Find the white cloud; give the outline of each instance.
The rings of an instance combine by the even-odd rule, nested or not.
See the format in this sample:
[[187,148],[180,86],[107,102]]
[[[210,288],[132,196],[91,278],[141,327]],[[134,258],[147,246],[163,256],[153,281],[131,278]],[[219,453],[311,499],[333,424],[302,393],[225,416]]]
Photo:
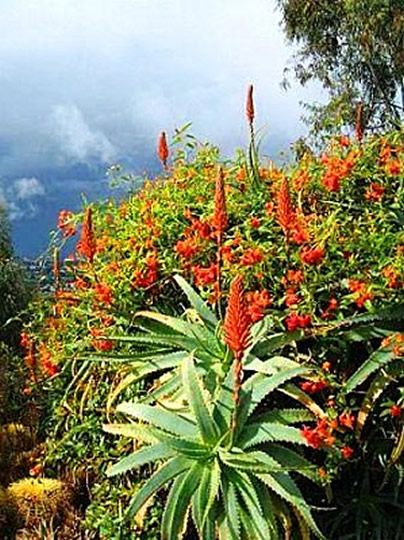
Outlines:
[[28,178],[23,178],[19,178],[13,181],[9,181],[4,178],[0,179],[0,203],[6,208],[10,221],[24,220],[33,218],[39,213],[39,205],[31,199],[45,196],[45,189],[39,179],[34,177]]
[[13,186],[16,198],[20,200],[25,200],[33,197],[45,195],[45,188],[37,178],[32,177],[30,178],[21,178],[14,181]]
[[113,146],[106,135],[102,131],[95,129],[91,129],[86,121],[82,112],[74,105],[58,105],[54,109],[51,115],[50,124],[51,133],[63,154],[67,157],[82,162],[95,158],[105,162],[110,162],[113,158],[116,152]]

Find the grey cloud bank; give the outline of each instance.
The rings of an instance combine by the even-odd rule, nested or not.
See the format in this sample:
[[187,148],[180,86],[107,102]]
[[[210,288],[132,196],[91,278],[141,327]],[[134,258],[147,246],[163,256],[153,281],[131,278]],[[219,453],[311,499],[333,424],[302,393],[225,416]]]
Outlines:
[[107,195],[104,171],[109,164],[122,161],[138,173],[155,165],[154,148],[158,133],[163,129],[170,132],[189,121],[193,122],[191,132],[200,139],[208,139],[230,154],[238,147],[245,145],[244,97],[247,83],[254,82],[258,122],[268,133],[264,147],[265,152],[275,154],[301,133],[299,100],[313,98],[313,90],[305,91],[297,88],[285,95],[279,87],[283,70],[292,51],[285,46],[273,0],[204,0],[18,0],[3,0],[0,4],[0,97],[2,108],[0,127],[0,199],[6,200],[14,223],[15,239],[20,253],[32,255],[45,247],[49,228],[55,226],[57,210],[69,206],[80,206],[80,192],[85,191],[91,197]]

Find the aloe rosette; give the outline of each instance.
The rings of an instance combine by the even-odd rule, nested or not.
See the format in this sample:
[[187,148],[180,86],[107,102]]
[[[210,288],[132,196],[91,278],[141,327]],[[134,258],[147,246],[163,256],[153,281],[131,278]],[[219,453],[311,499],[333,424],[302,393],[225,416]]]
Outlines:
[[[240,538],[279,539],[281,527],[287,532],[294,522],[305,531],[311,530],[320,538],[324,538],[313,519],[310,508],[290,473],[295,472],[316,482],[316,467],[297,451],[290,448],[290,444],[307,445],[300,431],[292,425],[311,418],[311,414],[303,410],[268,411],[261,415],[254,414],[260,403],[289,377],[299,375],[297,368],[272,375],[255,374],[242,384],[238,409],[234,400],[234,371],[230,369],[223,384],[212,398],[198,375],[193,357],[189,355],[182,363],[181,374],[187,406],[183,412],[172,412],[161,407],[128,402],[119,405],[117,411],[135,419],[134,423],[105,425],[105,431],[131,437],[146,444],[110,468],[108,475],[113,476],[158,461],[162,462],[161,467],[134,496],[127,510],[127,518],[132,518],[156,492],[171,484],[161,525],[162,538],[171,539],[182,537],[187,527],[187,517],[190,509],[193,522],[201,538],[235,539]],[[232,428],[233,413],[238,415],[236,430]]]

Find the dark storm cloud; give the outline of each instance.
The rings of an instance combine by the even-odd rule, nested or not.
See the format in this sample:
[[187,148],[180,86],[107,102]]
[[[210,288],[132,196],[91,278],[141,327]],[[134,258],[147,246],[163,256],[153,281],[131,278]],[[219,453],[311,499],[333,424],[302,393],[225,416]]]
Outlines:
[[[6,199],[16,219],[28,219],[41,202],[58,199],[61,207],[64,195],[76,185],[76,194],[83,190],[94,194],[106,189],[105,177],[98,172],[109,164],[124,161],[140,172],[153,161],[156,136],[163,129],[169,132],[189,121],[193,122],[191,130],[198,138],[219,144],[224,152],[232,154],[236,146],[245,146],[247,133],[243,111],[246,86],[251,82],[255,83],[258,124],[268,132],[264,149],[272,153],[279,150],[300,133],[298,100],[304,97],[300,89],[285,95],[279,86],[287,59],[292,52],[285,47],[273,1],[265,0],[204,0],[18,0],[2,0],[0,7],[0,101],[2,108],[0,127],[0,198]],[[15,180],[36,178],[42,190],[20,201],[13,187]],[[86,175],[73,176],[76,165],[87,167]],[[70,176],[70,185],[62,180]]]

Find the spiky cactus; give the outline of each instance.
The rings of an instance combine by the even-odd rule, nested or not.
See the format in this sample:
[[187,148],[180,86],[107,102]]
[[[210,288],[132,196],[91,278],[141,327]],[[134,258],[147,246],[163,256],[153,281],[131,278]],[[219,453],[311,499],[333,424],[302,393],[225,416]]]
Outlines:
[[8,497],[20,520],[24,522],[27,527],[33,527],[44,521],[49,522],[54,518],[62,514],[65,506],[68,506],[71,496],[71,492],[61,480],[43,478],[39,479],[33,478],[25,478],[10,485],[7,490]]

